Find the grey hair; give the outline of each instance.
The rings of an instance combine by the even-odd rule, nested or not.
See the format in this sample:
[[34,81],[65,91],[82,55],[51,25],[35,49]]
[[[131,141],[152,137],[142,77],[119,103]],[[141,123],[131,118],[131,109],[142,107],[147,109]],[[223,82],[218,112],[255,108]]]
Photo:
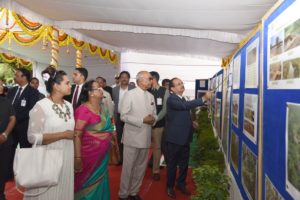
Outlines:
[[136,82],[139,82],[143,77],[144,79],[144,74],[148,72],[146,71],[141,71],[137,73],[136,78]]

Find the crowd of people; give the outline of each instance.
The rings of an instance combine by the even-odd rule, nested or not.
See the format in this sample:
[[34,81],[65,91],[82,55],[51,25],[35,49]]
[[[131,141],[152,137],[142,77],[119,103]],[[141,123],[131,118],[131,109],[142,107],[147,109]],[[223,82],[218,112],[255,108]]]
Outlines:
[[[102,76],[88,81],[88,70],[84,68],[75,68],[72,77],[73,85],[64,71],[58,71],[52,66],[48,66],[41,74],[46,85],[47,95],[38,92],[39,81],[36,77],[31,78],[31,73],[23,68],[18,68],[15,73],[15,80],[16,86],[8,89],[1,80],[0,83],[0,200],[5,200],[5,185],[6,181],[13,178],[13,162],[16,149],[18,145],[22,148],[30,148],[33,144],[42,145],[50,149],[61,149],[63,154],[63,165],[58,183],[44,192],[44,188],[25,188],[27,194],[40,194],[38,195],[24,195],[24,199],[33,200],[62,199],[66,200],[79,199],[99,199],[106,200],[110,198],[108,166],[113,156],[117,155],[117,160],[114,164],[122,166],[120,186],[118,195],[120,200],[141,200],[139,193],[148,164],[152,166],[152,179],[160,182],[160,161],[163,154],[167,167],[167,174],[166,193],[171,198],[176,199],[175,188],[187,196],[191,194],[186,185],[189,155],[189,146],[192,139],[193,124],[190,112],[192,108],[202,105],[210,98],[210,92],[200,99],[186,101],[183,95],[185,89],[182,80],[175,78],[162,80],[162,86],[159,85],[160,77],[157,71],[140,71],[136,76],[136,84],[129,82],[131,77],[129,71],[123,71],[115,77],[115,84],[111,87],[106,84],[106,79]],[[147,160],[151,143],[153,148],[151,159]],[[179,169],[179,175],[176,180],[177,165]]]

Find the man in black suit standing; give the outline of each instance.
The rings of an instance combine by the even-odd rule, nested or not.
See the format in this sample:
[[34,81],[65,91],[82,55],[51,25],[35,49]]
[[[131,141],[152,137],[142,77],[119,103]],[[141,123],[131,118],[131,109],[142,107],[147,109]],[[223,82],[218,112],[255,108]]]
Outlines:
[[8,91],[7,97],[12,104],[16,114],[16,125],[12,132],[14,140],[14,149],[19,142],[21,148],[31,147],[31,145],[27,139],[27,133],[29,118],[29,112],[35,104],[39,99],[39,92],[35,89],[30,86],[29,83],[31,75],[29,71],[25,68],[21,68],[16,70],[15,77],[15,81],[19,86],[14,87]]
[[121,141],[123,134],[124,123],[120,118],[120,103],[125,93],[126,92],[130,90],[135,88],[134,86],[130,85],[129,86],[130,74],[128,71],[122,71],[119,76],[120,84],[117,86],[113,88],[113,96],[112,96],[114,103],[115,107],[114,110],[114,115],[116,128],[117,134],[118,143],[120,154],[120,164],[122,164],[123,160],[123,145],[121,142]]
[[75,109],[81,105],[81,101],[82,87],[83,85],[86,81],[88,77],[88,72],[86,68],[76,68],[73,73],[73,80],[74,84],[72,86],[70,95],[64,97],[65,101],[66,100],[73,104],[74,113],[75,113]]
[[209,92],[203,98],[190,101],[186,101],[184,97],[182,96],[185,89],[182,81],[178,78],[173,78],[170,82],[170,89],[171,93],[167,101],[167,122],[166,135],[168,160],[167,169],[167,195],[175,200],[176,196],[173,188],[174,188],[176,176],[177,164],[179,167],[179,176],[177,180],[176,188],[186,195],[192,194],[188,190],[186,186],[186,180],[188,168],[189,157],[190,143],[192,140],[193,128],[191,115],[190,110],[195,107],[200,106],[211,97]]
[[8,91],[7,98],[13,106],[15,112],[16,120],[16,124],[12,132],[13,141],[11,155],[10,157],[8,178],[13,178],[13,160],[15,153],[16,148],[19,143],[21,148],[28,148],[32,146],[28,141],[27,137],[27,133],[29,120],[29,112],[33,107],[39,99],[39,92],[35,89],[30,86],[29,83],[31,76],[30,72],[24,68],[18,68],[15,73],[15,82],[19,85],[12,88]]

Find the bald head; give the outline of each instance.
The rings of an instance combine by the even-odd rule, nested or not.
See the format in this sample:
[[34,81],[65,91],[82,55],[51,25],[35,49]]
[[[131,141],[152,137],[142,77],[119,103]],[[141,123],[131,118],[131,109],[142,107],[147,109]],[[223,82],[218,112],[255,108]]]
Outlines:
[[141,89],[146,90],[150,88],[151,86],[151,84],[152,78],[150,73],[146,71],[142,71],[138,72],[138,73],[136,77],[137,84]]

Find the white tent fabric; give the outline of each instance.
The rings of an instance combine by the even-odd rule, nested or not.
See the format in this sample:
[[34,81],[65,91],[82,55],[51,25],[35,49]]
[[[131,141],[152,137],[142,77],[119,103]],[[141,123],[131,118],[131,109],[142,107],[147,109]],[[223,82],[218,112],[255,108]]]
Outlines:
[[114,1],[92,0],[66,0],[62,1],[58,0],[21,0],[9,1],[7,0],[2,2],[1,6],[5,6],[26,17],[44,24],[54,25],[64,30],[71,35],[78,39],[83,39],[94,44],[117,51],[129,51],[133,50],[142,52],[166,54],[186,55],[195,56],[221,57],[230,55],[240,41],[259,21],[266,11],[273,6],[276,0],[229,0],[225,1],[219,0],[202,1],[190,0],[183,1],[179,0],[146,0],[142,1],[138,0],[133,0],[129,1],[123,0]]

